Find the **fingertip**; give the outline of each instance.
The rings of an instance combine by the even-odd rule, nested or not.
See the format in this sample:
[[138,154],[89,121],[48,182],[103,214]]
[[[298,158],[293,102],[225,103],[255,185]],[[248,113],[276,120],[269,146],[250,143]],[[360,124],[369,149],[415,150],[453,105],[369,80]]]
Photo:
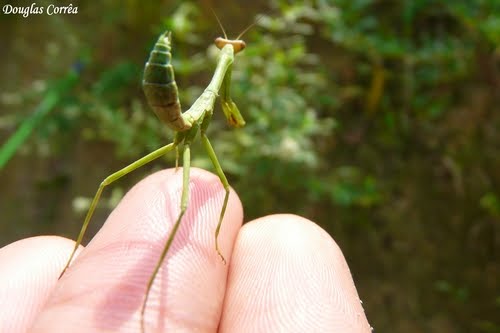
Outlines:
[[2,314],[0,318],[0,332],[19,332],[26,331],[45,304],[57,282],[59,276],[74,246],[74,242],[66,238],[55,236],[38,236],[20,240],[0,249],[0,286],[0,299],[2,303]]
[[[320,227],[307,219],[294,215],[273,215],[247,223],[240,231],[233,254],[233,260],[228,280],[224,313],[221,324],[222,331],[233,331],[237,328],[256,328],[255,331],[282,331],[293,332],[316,331],[369,332],[369,326],[360,303],[348,266],[340,249],[330,236]],[[253,296],[247,297],[250,290]]]

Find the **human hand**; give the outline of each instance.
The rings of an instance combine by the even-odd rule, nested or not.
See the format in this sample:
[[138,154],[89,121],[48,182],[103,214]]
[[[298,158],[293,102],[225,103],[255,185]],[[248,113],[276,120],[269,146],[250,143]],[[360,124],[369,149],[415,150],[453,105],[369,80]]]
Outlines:
[[[192,167],[190,182],[190,197],[187,211],[162,268],[156,278],[147,304],[145,318],[146,332],[371,332],[361,305],[349,269],[340,249],[329,235],[314,223],[295,215],[272,215],[249,222],[242,227],[243,211],[236,193],[231,193],[219,238],[220,248],[229,264],[224,265],[215,251],[214,234],[224,194],[220,181],[215,175]],[[24,239],[0,249],[0,332],[140,332],[140,310],[148,280],[179,211],[182,173],[171,169],[156,173],[137,184],[123,199],[91,242],[79,254],[63,277],[58,278],[74,245],[73,241],[53,236],[43,236]]]

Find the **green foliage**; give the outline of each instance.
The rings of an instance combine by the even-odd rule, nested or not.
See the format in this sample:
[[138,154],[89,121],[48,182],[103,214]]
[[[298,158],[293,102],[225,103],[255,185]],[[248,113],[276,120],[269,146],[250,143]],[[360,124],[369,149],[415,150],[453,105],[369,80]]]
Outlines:
[[500,217],[500,200],[497,195],[491,192],[489,192],[485,194],[485,195],[481,197],[480,202],[481,207],[487,211],[490,215],[497,218]]

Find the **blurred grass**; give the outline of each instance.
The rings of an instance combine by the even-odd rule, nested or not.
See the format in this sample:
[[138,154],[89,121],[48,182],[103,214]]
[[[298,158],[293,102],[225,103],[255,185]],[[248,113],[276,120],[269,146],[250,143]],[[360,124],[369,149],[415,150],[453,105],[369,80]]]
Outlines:
[[[70,16],[31,15],[27,18],[1,14],[2,40],[0,90],[0,144],[6,140],[46,96],[50,84],[76,66],[81,69],[79,81],[35,129],[31,136],[1,172],[1,244],[37,234],[53,233],[74,237],[81,226],[82,212],[71,204],[75,199],[92,196],[100,180],[113,171],[173,139],[171,134],[154,116],[145,103],[140,84],[143,65],[158,34],[167,28],[174,32],[173,61],[184,110],[198,96],[212,75],[217,53],[211,42],[220,33],[209,7],[217,12],[230,36],[234,36],[262,12],[264,16],[246,36],[247,48],[234,62],[232,95],[247,121],[245,129],[229,129],[218,109],[208,133],[231,183],[243,200],[246,220],[271,213],[290,212],[309,217],[329,231],[342,248],[348,260],[369,319],[377,331],[423,332],[499,332],[499,294],[500,130],[500,70],[500,6],[494,1],[374,1],[364,0],[252,2],[253,10],[246,3],[203,1],[198,2],[170,1],[161,5],[130,0],[122,4],[111,1],[78,4],[79,14]],[[109,190],[91,228],[97,231],[122,191],[154,170],[174,165],[172,155],[119,182],[113,191]],[[202,149],[195,147],[193,165],[212,169]]]

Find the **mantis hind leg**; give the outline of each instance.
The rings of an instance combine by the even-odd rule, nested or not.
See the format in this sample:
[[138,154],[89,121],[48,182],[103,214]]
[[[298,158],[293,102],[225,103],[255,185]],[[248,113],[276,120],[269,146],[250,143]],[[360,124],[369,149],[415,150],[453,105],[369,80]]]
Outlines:
[[230,186],[217,158],[214,150],[211,144],[203,130],[202,129],[201,136],[201,140],[216,170],[216,172],[225,190],[225,194],[223,203],[218,223],[216,228],[215,235],[215,247],[217,252],[224,264],[226,264],[226,261],[220,250],[218,243],[218,237],[227,206],[230,192]]
[[144,317],[148,299],[152,287],[155,279],[162,265],[174,239],[180,225],[180,223],[186,211],[189,199],[189,186],[190,164],[190,149],[189,144],[185,144],[183,151],[183,179],[181,201],[180,212],[161,253],[160,257],[148,282],[144,299],[141,310],[141,332],[145,333],[145,326]]
[[96,208],[101,195],[105,187],[138,168],[164,155],[177,146],[177,142],[173,142],[156,150],[134,162],[120,170],[110,175],[103,180],[100,185],[92,201],[74,247],[69,259],[59,277],[59,279],[63,276],[71,263],[77,250],[81,243],[90,221]]

